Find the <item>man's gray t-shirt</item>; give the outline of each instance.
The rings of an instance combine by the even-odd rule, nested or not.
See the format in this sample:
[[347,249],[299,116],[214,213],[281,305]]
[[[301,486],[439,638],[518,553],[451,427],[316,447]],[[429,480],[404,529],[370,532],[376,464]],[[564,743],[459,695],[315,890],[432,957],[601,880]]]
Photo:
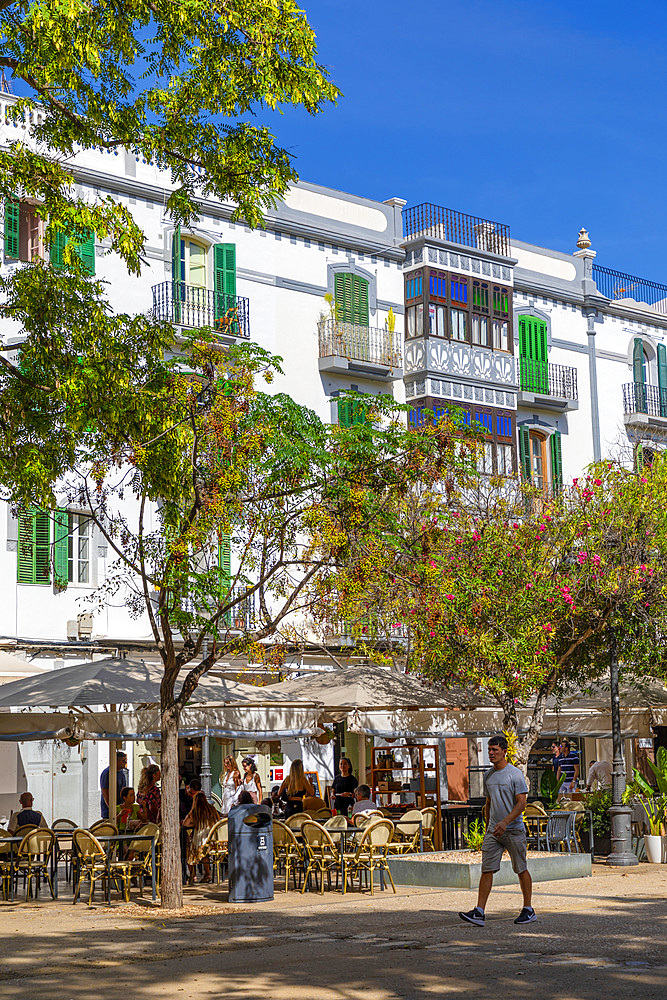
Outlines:
[[[505,818],[512,810],[516,804],[516,795],[528,793],[528,787],[522,771],[514,765],[508,763],[504,768],[497,770],[493,767],[484,774],[484,793],[490,800],[489,820],[487,829],[492,832],[496,824]],[[507,826],[508,830],[524,829],[521,815]]]

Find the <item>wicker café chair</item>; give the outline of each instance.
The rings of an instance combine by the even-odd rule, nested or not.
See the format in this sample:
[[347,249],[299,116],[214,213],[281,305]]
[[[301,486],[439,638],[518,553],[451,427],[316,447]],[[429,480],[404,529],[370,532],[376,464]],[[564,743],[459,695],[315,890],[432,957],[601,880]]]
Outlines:
[[108,819],[102,819],[95,822],[89,829],[90,832],[98,836],[112,836],[118,834],[118,829],[115,823]]
[[388,848],[394,834],[394,823],[387,819],[376,820],[365,827],[356,850],[352,852],[345,852],[343,856],[343,893],[346,894],[348,877],[353,880],[355,875],[359,875],[360,887],[362,874],[370,877],[370,887],[372,896],[374,891],[374,875],[377,870],[386,873],[395,894],[396,890],[387,862]]
[[87,876],[90,882],[90,891],[88,905],[92,905],[95,883],[100,880],[104,880],[109,877],[120,882],[124,890],[125,900],[129,902],[129,889],[132,870],[132,862],[107,860],[105,852],[102,846],[95,836],[89,830],[77,829],[73,833],[73,841],[79,872],[79,876],[74,896],[73,903],[77,903],[82,883]]
[[49,870],[49,866],[54,852],[57,847],[55,834],[50,828],[32,828],[23,838],[17,852],[13,871],[17,875],[23,874],[27,879],[26,892],[26,900],[32,895],[32,883],[34,878],[39,888],[39,879],[44,878],[49,886],[52,898],[55,898],[54,888]]
[[437,813],[435,807],[428,807],[421,810],[423,826],[422,831],[423,836],[424,850],[428,850],[435,851],[434,841],[433,839],[435,831],[436,819]]
[[332,870],[338,875],[340,862],[338,848],[327,829],[315,821],[306,821],[302,827],[302,833],[304,840],[304,847],[308,863],[304,876],[301,892],[305,892],[310,874],[314,872],[317,883],[317,873],[320,877],[320,893],[324,893],[324,877],[326,873],[330,887]]
[[415,853],[419,852],[420,840],[419,836],[420,824],[423,820],[421,811],[417,809],[410,809],[404,814],[396,825],[393,840],[389,843],[388,854],[400,854]]
[[303,823],[311,819],[311,817],[308,813],[300,812],[292,815],[283,822],[298,835],[299,832]]
[[216,869],[216,883],[220,884],[220,866],[228,861],[228,817],[223,817],[211,828],[203,846],[204,850]]
[[8,898],[8,893],[12,871],[11,859],[12,853],[12,845],[9,843],[3,843],[3,840],[9,840],[14,835],[4,830],[0,830],[0,876],[2,880],[2,893],[4,898]]
[[285,892],[289,890],[290,871],[292,874],[295,888],[297,888],[296,881],[296,873],[302,863],[302,853],[293,830],[283,821],[273,819],[274,871],[280,868],[285,871]]
[[336,845],[339,845],[341,837],[341,830],[346,830],[348,824],[347,817],[341,814],[333,816],[326,820],[322,825],[327,830],[333,841]]
[[152,878],[152,838],[155,838],[156,883],[159,887],[161,858],[160,849],[161,840],[160,833],[160,828],[156,823],[148,822],[135,831],[135,837],[126,848],[127,854],[126,860],[131,868],[130,876],[138,878],[140,895],[143,895],[143,889],[144,879]]

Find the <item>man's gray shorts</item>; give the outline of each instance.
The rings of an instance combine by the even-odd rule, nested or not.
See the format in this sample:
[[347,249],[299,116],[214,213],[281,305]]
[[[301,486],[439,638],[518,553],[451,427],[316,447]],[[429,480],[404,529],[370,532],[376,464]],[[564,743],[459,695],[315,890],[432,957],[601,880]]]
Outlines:
[[499,837],[495,837],[491,832],[487,831],[482,846],[482,872],[495,873],[500,869],[501,860],[504,850],[508,851],[514,872],[519,874],[527,870],[527,846],[525,829],[519,830],[507,830]]

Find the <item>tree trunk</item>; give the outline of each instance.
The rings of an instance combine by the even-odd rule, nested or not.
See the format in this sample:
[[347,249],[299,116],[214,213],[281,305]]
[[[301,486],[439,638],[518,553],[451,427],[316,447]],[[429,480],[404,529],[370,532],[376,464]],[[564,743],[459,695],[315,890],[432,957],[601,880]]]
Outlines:
[[518,719],[516,707],[513,701],[506,700],[502,703],[503,711],[503,727],[505,731],[514,733],[516,737],[515,765],[521,769],[527,778],[527,768],[530,752],[541,734],[547,707],[548,687],[545,686],[537,692],[533,713],[525,733],[519,739]]
[[178,744],[179,711],[173,704],[168,708],[162,708],[161,717],[161,780],[162,802],[161,808],[162,824],[162,857],[161,902],[162,907],[168,909],[182,908],[183,902],[181,856],[180,849],[179,790]]

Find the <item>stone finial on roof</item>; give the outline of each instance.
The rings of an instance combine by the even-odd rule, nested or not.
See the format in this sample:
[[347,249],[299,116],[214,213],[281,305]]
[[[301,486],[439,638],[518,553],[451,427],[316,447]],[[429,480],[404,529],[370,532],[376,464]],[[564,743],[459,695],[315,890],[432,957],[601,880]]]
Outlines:
[[577,242],[577,247],[581,250],[587,249],[591,247],[591,240],[587,231],[584,227],[579,232]]

